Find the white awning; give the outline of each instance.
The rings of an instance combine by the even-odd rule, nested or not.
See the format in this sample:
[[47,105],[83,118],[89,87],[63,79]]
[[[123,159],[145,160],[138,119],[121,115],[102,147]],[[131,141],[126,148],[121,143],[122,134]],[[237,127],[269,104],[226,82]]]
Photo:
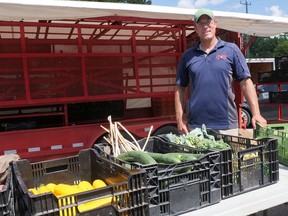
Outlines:
[[[87,2],[80,1],[48,0],[43,1],[27,0],[0,0],[0,20],[5,21],[31,21],[46,20],[77,19],[94,17],[113,16],[118,16],[146,18],[176,20],[192,20],[196,10],[176,7],[169,7],[149,5],[117,3]],[[273,36],[288,31],[288,18],[280,17],[256,15],[257,14],[236,13],[220,11],[213,11],[218,21],[218,27],[226,30],[258,36]]]

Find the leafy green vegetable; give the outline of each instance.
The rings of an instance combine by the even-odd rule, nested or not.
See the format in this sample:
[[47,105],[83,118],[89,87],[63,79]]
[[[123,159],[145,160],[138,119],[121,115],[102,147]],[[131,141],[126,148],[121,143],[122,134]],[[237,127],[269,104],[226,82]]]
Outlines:
[[222,139],[220,140],[215,140],[215,138],[213,135],[209,135],[206,129],[206,125],[202,125],[202,128],[197,128],[185,135],[177,135],[170,133],[165,135],[165,137],[168,141],[176,144],[180,144],[203,150],[215,149],[218,150],[229,149],[231,148],[229,144],[225,143]]

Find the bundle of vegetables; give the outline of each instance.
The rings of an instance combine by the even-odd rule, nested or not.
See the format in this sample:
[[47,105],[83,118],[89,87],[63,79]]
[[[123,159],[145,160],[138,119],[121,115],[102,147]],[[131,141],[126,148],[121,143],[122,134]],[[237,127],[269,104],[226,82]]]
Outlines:
[[231,148],[229,144],[225,143],[222,139],[216,141],[213,135],[208,135],[206,127],[203,123],[202,128],[197,128],[184,135],[177,135],[170,133],[165,135],[164,138],[173,143],[178,144],[186,145],[191,147],[203,150],[216,149],[218,150],[227,149]]
[[[108,144],[109,143],[112,147],[112,155],[116,157],[122,153],[124,152],[131,151],[144,151],[147,145],[150,136],[153,129],[153,126],[151,126],[145,143],[142,148],[140,146],[137,141],[129,131],[119,122],[114,122],[113,124],[111,116],[108,116],[107,120],[109,121],[110,130],[101,125],[102,128],[108,133],[108,137],[104,137],[104,138]],[[128,140],[123,137],[119,130],[120,127],[123,130],[130,136],[133,141],[134,142],[132,142]]]

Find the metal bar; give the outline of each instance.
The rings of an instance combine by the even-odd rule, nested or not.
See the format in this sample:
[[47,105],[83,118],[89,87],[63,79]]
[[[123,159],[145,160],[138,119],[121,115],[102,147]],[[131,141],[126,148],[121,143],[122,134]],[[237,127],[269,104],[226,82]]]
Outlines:
[[23,70],[24,82],[25,90],[25,94],[26,98],[28,101],[31,100],[30,87],[29,76],[28,72],[27,57],[24,53],[26,53],[26,49],[25,34],[24,24],[22,22],[20,25],[20,30],[21,50],[23,57],[22,56]]

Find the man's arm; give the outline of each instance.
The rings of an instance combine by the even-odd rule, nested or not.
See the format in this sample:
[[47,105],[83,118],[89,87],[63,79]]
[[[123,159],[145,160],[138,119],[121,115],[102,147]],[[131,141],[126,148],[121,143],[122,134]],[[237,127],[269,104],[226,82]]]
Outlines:
[[188,133],[187,124],[187,118],[184,112],[185,108],[186,98],[185,89],[187,88],[180,86],[176,85],[175,94],[175,109],[177,124],[178,130],[180,134],[186,134]]
[[240,82],[240,87],[243,93],[245,98],[249,105],[251,109],[252,115],[252,124],[254,129],[256,129],[256,121],[264,127],[267,126],[267,121],[261,116],[259,106],[258,100],[255,88],[254,88],[252,80],[250,78],[246,78]]

